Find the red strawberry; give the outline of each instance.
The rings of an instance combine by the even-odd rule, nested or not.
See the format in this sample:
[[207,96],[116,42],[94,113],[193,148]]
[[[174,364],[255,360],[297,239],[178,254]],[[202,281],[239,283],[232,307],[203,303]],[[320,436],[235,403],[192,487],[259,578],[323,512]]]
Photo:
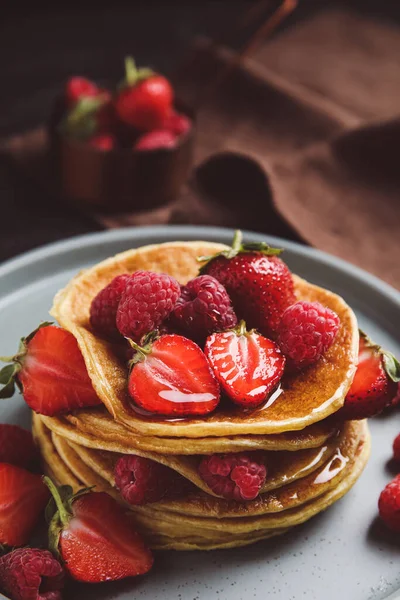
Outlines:
[[172,334],[162,336],[151,343],[151,336],[148,344],[140,347],[132,343],[137,352],[132,361],[133,367],[129,379],[129,393],[137,405],[149,412],[159,414],[177,416],[208,414],[215,409],[219,402],[220,392],[218,384],[201,349],[192,341],[179,335]]
[[71,137],[83,140],[87,140],[99,134],[109,134],[113,127],[115,118],[113,105],[111,101],[111,96],[109,92],[105,90],[99,90],[96,96],[83,96],[74,104],[65,116],[60,125],[62,132]]
[[0,463],[7,463],[28,469],[36,463],[39,455],[32,436],[31,432],[16,425],[4,424],[0,424]]
[[35,548],[20,548],[13,551],[0,558],[0,588],[14,600],[62,600],[61,590],[64,586],[65,575],[62,567],[49,551]]
[[44,509],[49,498],[49,493],[40,476],[36,475],[16,466],[5,463],[0,463],[0,543],[12,546],[21,546],[28,543],[31,533],[38,521],[40,514]]
[[236,329],[219,333],[215,333],[208,337],[205,346],[204,352],[212,367],[215,376],[226,393],[235,403],[245,407],[251,408],[259,405],[276,386],[282,377],[285,364],[285,358],[276,344],[253,330],[248,332],[243,320]]
[[14,357],[2,357],[3,362],[12,362],[0,371],[0,382],[5,385],[0,391],[0,398],[8,398],[14,394],[16,383],[21,391],[27,404],[36,412],[50,416],[80,408],[102,404],[93,388],[81,353],[75,338],[72,334],[65,330],[44,322],[40,327],[25,338],[22,338],[18,352]]
[[135,144],[134,149],[142,151],[149,150],[154,150],[164,148],[172,148],[176,146],[176,136],[171,132],[167,130],[155,130],[141,136]]
[[371,341],[364,333],[360,331],[359,356],[359,362],[354,379],[346,397],[344,407],[336,414],[343,419],[364,419],[378,414],[391,403],[397,391],[397,384],[400,380],[400,364],[394,356]]
[[78,102],[81,98],[86,97],[96,97],[99,93],[99,89],[97,85],[93,82],[86,78],[78,76],[75,76],[68,79],[65,88],[65,95],[66,101],[68,106],[71,107]]
[[180,136],[185,134],[192,128],[192,123],[190,119],[185,115],[172,110],[171,114],[167,118],[164,123],[164,128],[172,132],[176,136]]
[[92,301],[90,309],[90,321],[91,325],[96,332],[107,337],[119,339],[120,335],[116,325],[116,317],[118,306],[130,275],[128,274],[122,274],[117,276],[104,288],[98,293]]
[[294,287],[291,273],[285,263],[277,255],[282,251],[270,247],[264,243],[254,243],[242,245],[242,239],[241,233],[236,231],[232,249],[217,254],[209,260],[199,271],[214,277],[224,285],[231,299],[238,318],[244,319],[249,327],[259,330],[261,334],[270,337],[275,333],[279,325],[282,315],[286,308],[295,302]]
[[126,80],[123,88],[118,95],[115,101],[115,106],[116,114],[122,122],[141,131],[149,131],[162,128],[165,121],[170,114],[172,109],[173,97],[173,90],[169,82],[165,77],[155,74],[150,69],[143,69],[137,70],[133,58],[126,58]]
[[114,148],[116,144],[115,138],[111,135],[107,134],[100,134],[89,139],[88,144],[93,147],[102,151],[108,151]]
[[153,557],[122,508],[114,499],[104,492],[98,493],[82,490],[75,495],[71,495],[70,491],[63,488],[58,489],[49,478],[45,477],[45,481],[52,493],[55,504],[55,509],[49,526],[50,547],[56,556],[60,555],[69,574],[76,580],[92,583],[117,580],[143,574],[149,571],[153,563]]

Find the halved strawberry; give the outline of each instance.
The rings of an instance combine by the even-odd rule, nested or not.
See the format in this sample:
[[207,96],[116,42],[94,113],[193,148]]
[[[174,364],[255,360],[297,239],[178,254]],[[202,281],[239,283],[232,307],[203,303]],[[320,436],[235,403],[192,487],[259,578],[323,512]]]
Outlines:
[[208,337],[205,346],[204,352],[212,367],[214,374],[226,393],[235,403],[245,407],[251,408],[259,405],[276,386],[282,377],[285,364],[285,358],[276,344],[253,330],[247,332],[245,324],[242,320],[237,328],[220,333],[215,333]]
[[37,447],[35,445],[31,432],[16,425],[6,424],[0,424],[0,463],[8,463],[28,469],[33,466],[38,462],[39,454]]
[[294,285],[292,275],[288,267],[278,256],[283,251],[272,247],[265,243],[258,243],[242,244],[242,236],[240,231],[236,231],[231,249],[219,253],[211,257],[202,257],[198,259],[207,261],[199,271],[203,274],[207,274],[217,279],[227,290],[238,318],[244,319],[249,327],[255,327],[262,335],[273,337],[278,328],[282,316],[285,309],[295,302]]
[[359,354],[359,360],[357,369],[354,379],[346,397],[344,407],[336,414],[343,419],[364,419],[378,414],[392,402],[397,392],[397,385],[400,380],[400,364],[393,355],[371,341],[364,333],[360,331]]
[[131,341],[132,346],[137,352],[132,361],[133,366],[129,379],[129,393],[137,405],[149,412],[158,414],[178,416],[193,415],[203,415],[209,413],[215,409],[219,402],[220,396],[220,389],[205,356],[199,346],[192,341],[182,336],[173,334],[166,334],[153,341],[152,336],[148,336],[148,343],[141,347]]
[[104,492],[96,493],[86,489],[72,496],[72,489],[67,486],[58,489],[48,477],[43,477],[55,500],[49,504],[46,515],[50,522],[49,531],[50,548],[56,556],[61,556],[70,575],[76,580],[92,583],[117,580],[143,574],[149,571],[153,563],[153,556],[136,531],[132,522],[114,499]]
[[44,509],[49,498],[49,493],[40,476],[31,473],[19,467],[5,463],[0,463],[0,543],[12,546],[21,546],[27,544],[33,529],[38,521],[40,514]]
[[0,391],[0,398],[7,398],[12,396],[15,390],[15,383],[19,387],[27,404],[36,412],[50,416],[84,407],[97,405],[101,403],[92,386],[81,352],[73,335],[65,330],[44,322],[39,328],[21,340],[19,349],[16,355],[12,357],[0,357],[3,362],[12,362],[0,371],[0,383],[5,385]]

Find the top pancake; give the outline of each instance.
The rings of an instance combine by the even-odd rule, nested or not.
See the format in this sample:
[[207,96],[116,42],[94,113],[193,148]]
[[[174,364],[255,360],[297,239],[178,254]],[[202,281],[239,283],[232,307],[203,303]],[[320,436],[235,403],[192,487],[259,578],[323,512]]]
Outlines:
[[127,251],[110,258],[79,274],[62,290],[56,295],[51,313],[65,329],[69,330],[76,338],[82,353],[95,390],[113,417],[142,435],[191,438],[212,436],[272,434],[303,429],[337,411],[342,405],[355,373],[358,354],[358,332],[356,318],[349,306],[337,295],[294,276],[296,296],[299,300],[318,301],[335,311],[340,318],[341,326],[334,343],[327,353],[317,363],[301,373],[284,379],[282,383],[282,391],[272,404],[249,412],[236,408],[218,408],[210,415],[199,418],[171,419],[141,416],[135,411],[127,390],[128,371],[126,365],[118,356],[118,347],[98,337],[90,327],[89,314],[92,299],[117,275],[141,269],[168,273],[183,284],[198,274],[199,264],[196,257],[215,253],[226,247],[219,244],[200,242],[177,242],[148,246]]

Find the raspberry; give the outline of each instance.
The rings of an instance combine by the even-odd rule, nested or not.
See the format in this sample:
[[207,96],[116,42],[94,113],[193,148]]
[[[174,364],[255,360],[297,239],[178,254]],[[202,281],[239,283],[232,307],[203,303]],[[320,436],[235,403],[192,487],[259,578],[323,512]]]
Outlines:
[[172,148],[176,146],[176,136],[173,132],[166,130],[155,130],[141,136],[135,144],[134,148],[141,151],[148,150],[155,150],[163,148]]
[[380,516],[387,526],[394,531],[400,532],[400,475],[397,475],[383,490],[380,495],[378,504]]
[[0,424],[0,461],[24,468],[28,469],[33,466],[38,462],[39,454],[33,440],[31,432],[15,425],[5,424]]
[[98,293],[91,303],[90,314],[90,319],[91,325],[95,331],[107,337],[114,338],[118,337],[119,333],[116,324],[116,316],[119,303],[126,286],[126,284],[130,277],[128,273],[116,277],[104,288]]
[[400,434],[398,434],[393,443],[393,457],[396,461],[400,461]]
[[278,330],[278,345],[289,360],[289,365],[297,369],[301,369],[315,363],[331,346],[338,332],[340,323],[339,317],[333,311],[317,302],[309,302],[301,301],[289,306],[284,312]]
[[61,565],[48,550],[43,550],[32,548],[22,548],[13,551],[0,559],[0,587],[3,591],[11,596],[13,600],[61,600],[62,596],[60,591],[64,585],[64,571]]
[[182,287],[180,296],[173,312],[172,320],[181,331],[189,337],[199,342],[204,342],[205,338],[216,330],[223,330],[235,327],[237,323],[237,318],[232,306],[227,292],[223,285],[214,277],[207,275],[202,275],[190,281],[187,285]]
[[156,328],[167,318],[172,311],[180,294],[180,285],[174,278],[168,275],[146,271],[137,271],[129,277],[118,307],[116,321],[118,329],[122,335],[139,342],[142,336]]
[[256,498],[265,482],[267,471],[266,466],[261,462],[256,462],[253,457],[248,454],[240,453],[238,454],[216,454],[203,458],[198,469],[200,475],[203,480],[211,489],[214,493],[227,499],[233,499],[239,501],[243,501],[252,500]]
[[134,455],[128,455],[120,458],[115,465],[114,473],[116,486],[120,491],[122,496],[129,504],[136,505],[141,505],[156,502],[168,495],[175,495],[177,488],[183,495],[185,487],[182,483],[183,478],[171,469],[161,464],[146,458]]

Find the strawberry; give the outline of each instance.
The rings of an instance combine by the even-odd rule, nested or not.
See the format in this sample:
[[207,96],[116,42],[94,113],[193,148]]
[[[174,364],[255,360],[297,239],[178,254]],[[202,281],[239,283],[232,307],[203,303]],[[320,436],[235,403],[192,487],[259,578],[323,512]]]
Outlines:
[[219,386],[201,349],[192,341],[182,336],[174,334],[163,335],[154,341],[155,335],[150,333],[142,347],[138,346],[135,342],[131,342],[133,348],[137,351],[131,362],[132,368],[129,379],[129,393],[137,405],[149,412],[159,414],[177,416],[208,414],[215,409],[219,402],[220,396]]
[[207,258],[199,259],[208,261],[199,271],[203,274],[208,274],[220,281],[227,291],[231,299],[238,318],[245,320],[249,327],[254,328],[267,337],[273,337],[279,325],[282,315],[286,308],[295,302],[294,286],[291,273],[287,266],[277,255],[281,253],[280,249],[271,248],[267,243],[258,243],[242,244],[242,236],[240,231],[236,231],[232,248]]
[[49,536],[50,548],[56,556],[64,561],[66,570],[75,580],[92,583],[117,580],[143,574],[149,571],[153,563],[153,556],[136,531],[131,520],[127,517],[122,507],[110,496],[104,492],[96,493],[87,489],[81,490],[72,496],[72,490],[68,485],[58,489],[48,477],[43,477],[53,496],[53,500],[46,511],[46,516],[49,522]]
[[171,114],[168,116],[163,125],[164,129],[171,131],[176,136],[180,136],[185,134],[191,129],[192,125],[190,118],[183,114],[172,110]]
[[36,412],[46,415],[51,416],[64,412],[69,412],[79,408],[97,405],[101,403],[92,386],[81,352],[73,335],[65,330],[48,323],[44,323],[27,337],[21,339],[19,350],[15,356],[0,358],[4,362],[12,363],[0,370],[0,383],[5,384],[0,391],[0,398],[8,398],[14,394],[16,384],[21,391],[27,404]]
[[155,130],[141,136],[134,145],[134,149],[143,151],[146,150],[154,150],[164,148],[172,148],[176,146],[176,136],[171,132],[167,130]]
[[31,432],[16,425],[6,424],[0,424],[0,463],[5,462],[28,469],[33,466],[38,462],[39,454],[33,440]]
[[81,98],[88,97],[96,97],[100,91],[97,85],[93,82],[86,78],[78,76],[74,76],[69,78],[65,86],[65,97],[67,106],[71,107],[77,103]]
[[19,467],[5,463],[0,463],[0,543],[12,546],[21,546],[27,544],[41,513],[44,509],[49,498],[49,493],[40,476],[29,472]]
[[364,333],[360,331],[359,354],[359,360],[357,370],[351,386],[346,396],[344,407],[336,414],[343,419],[364,419],[380,413],[384,408],[392,403],[397,391],[397,384],[400,380],[400,364],[393,355],[371,341]]
[[255,331],[246,331],[246,324],[242,320],[237,328],[220,333],[214,333],[207,338],[204,351],[207,358],[211,365],[215,376],[226,393],[235,403],[248,408],[255,407],[264,401],[269,393],[276,387],[283,374],[285,363],[285,358],[276,344],[272,341],[262,336]]
[[115,118],[114,115],[114,108],[111,99],[111,94],[106,90],[99,90],[96,96],[82,96],[69,110],[60,124],[60,128],[63,133],[73,138],[84,140],[90,139],[99,134],[109,134],[113,127]]
[[165,77],[158,75],[147,69],[137,69],[132,58],[128,57],[125,62],[126,70],[126,78],[122,88],[115,101],[115,107],[116,113],[121,122],[142,131],[149,131],[163,128],[163,124],[170,114],[172,109],[173,97],[173,90],[170,83]]
[[102,151],[107,151],[111,150],[115,147],[116,143],[115,139],[112,135],[106,134],[101,134],[93,137],[88,140],[88,143],[90,146]]

